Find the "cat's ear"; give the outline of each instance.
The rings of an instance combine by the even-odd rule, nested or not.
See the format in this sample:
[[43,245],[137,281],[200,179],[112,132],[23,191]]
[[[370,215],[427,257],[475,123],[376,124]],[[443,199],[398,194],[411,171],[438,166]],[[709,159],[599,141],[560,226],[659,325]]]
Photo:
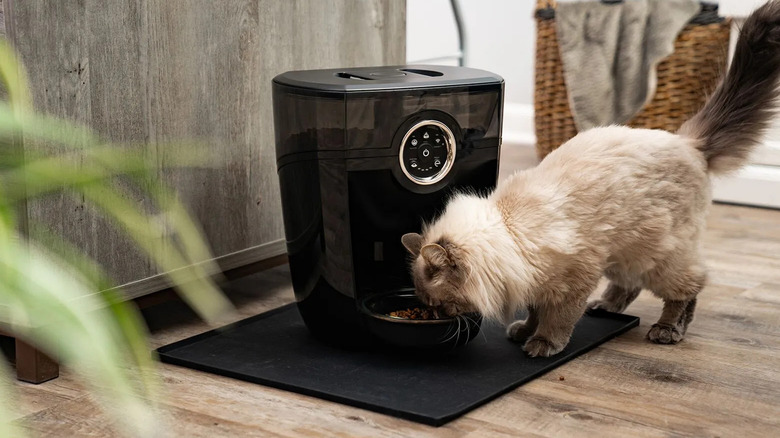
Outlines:
[[420,253],[425,261],[431,266],[439,268],[451,267],[455,266],[454,262],[447,252],[445,248],[435,243],[426,245],[421,248]]
[[419,255],[422,247],[423,239],[421,235],[416,233],[408,233],[403,235],[401,240],[403,244],[410,253],[415,257]]

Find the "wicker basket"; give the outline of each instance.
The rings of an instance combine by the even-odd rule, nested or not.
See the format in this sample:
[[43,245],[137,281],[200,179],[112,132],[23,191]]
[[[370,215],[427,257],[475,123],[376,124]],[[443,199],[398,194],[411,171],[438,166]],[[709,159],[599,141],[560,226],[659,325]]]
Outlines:
[[[712,24],[699,24],[695,18],[682,30],[675,43],[675,52],[661,62],[657,69],[657,88],[653,100],[646,106],[627,124],[637,127],[675,131],[702,106],[708,93],[713,90],[726,68],[730,31],[730,20],[726,19]],[[577,133],[569,105],[557,39],[554,16],[555,0],[537,0],[537,32],[534,105],[535,109],[535,128],[538,154],[541,159]]]

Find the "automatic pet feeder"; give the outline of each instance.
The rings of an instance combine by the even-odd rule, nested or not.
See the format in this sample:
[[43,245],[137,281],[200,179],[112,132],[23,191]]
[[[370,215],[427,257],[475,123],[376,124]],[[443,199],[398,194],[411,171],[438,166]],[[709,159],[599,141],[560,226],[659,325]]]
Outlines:
[[392,319],[385,314],[396,306],[415,306],[407,253],[401,243],[402,234],[420,229],[421,223],[439,213],[451,192],[463,189],[486,191],[492,189],[497,181],[502,120],[503,78],[488,72],[469,68],[437,66],[398,66],[287,72],[273,79],[273,95],[277,161],[292,282],[300,313],[311,332],[323,340],[343,344],[373,343],[375,336],[398,345],[433,346],[437,344],[464,344],[478,332],[479,316],[457,319],[418,321]]

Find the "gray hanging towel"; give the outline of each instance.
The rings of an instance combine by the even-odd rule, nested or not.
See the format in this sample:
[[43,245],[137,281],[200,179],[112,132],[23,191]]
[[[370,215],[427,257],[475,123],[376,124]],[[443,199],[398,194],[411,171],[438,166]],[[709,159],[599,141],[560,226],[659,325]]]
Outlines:
[[654,96],[657,81],[656,68],[661,61],[673,52],[675,39],[687,22],[700,11],[699,0],[627,0],[620,3],[606,4],[598,1],[576,2],[559,2],[556,11],[557,34],[569,101],[575,123],[579,131],[593,127],[625,123],[638,113]]

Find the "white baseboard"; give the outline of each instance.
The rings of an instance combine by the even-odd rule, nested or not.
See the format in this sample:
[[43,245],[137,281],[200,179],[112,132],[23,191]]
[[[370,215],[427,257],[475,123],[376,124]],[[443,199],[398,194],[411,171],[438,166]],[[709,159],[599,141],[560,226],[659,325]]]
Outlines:
[[504,105],[503,133],[502,138],[503,143],[519,144],[526,146],[535,147],[536,141],[534,126],[534,110],[533,105],[507,102]]
[[780,166],[780,141],[765,141],[762,145],[761,144],[751,156],[750,161],[752,164],[756,164],[770,166]]
[[773,208],[780,208],[780,166],[749,165],[743,168],[734,175],[726,178],[717,178],[713,180],[713,199],[716,201]]

